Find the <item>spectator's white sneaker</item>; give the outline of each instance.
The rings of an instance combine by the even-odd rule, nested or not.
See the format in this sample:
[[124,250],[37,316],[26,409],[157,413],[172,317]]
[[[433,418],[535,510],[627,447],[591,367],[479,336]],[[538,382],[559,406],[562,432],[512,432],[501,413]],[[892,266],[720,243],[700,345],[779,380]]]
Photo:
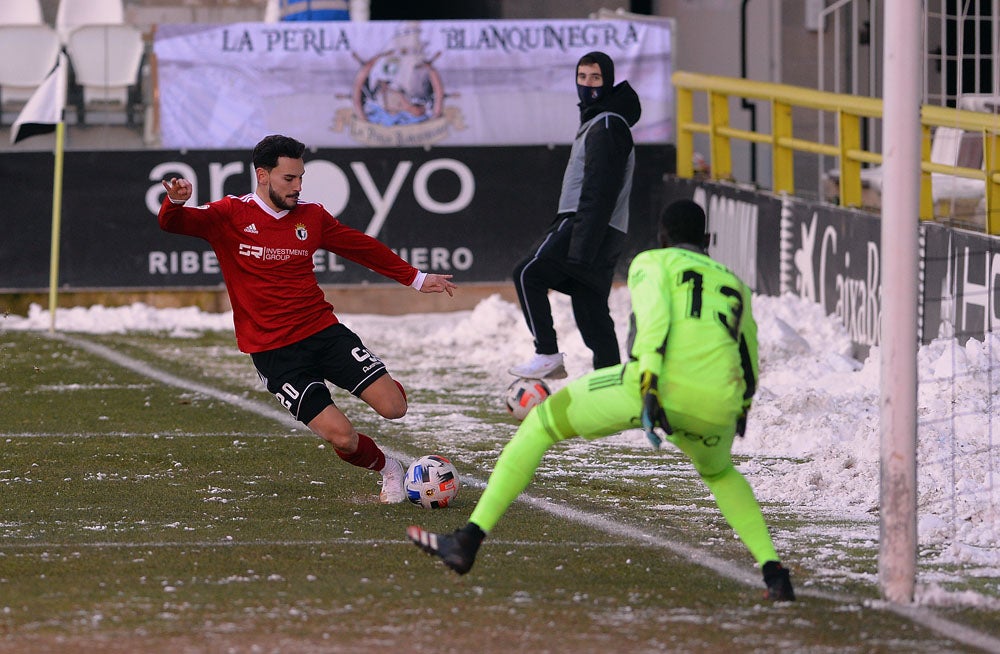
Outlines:
[[562,379],[567,377],[562,353],[554,354],[537,354],[528,362],[510,368],[509,373],[518,377],[533,379]]
[[401,463],[394,458],[386,457],[386,462],[384,468],[380,471],[383,477],[382,485],[382,489],[380,493],[380,502],[386,504],[392,504],[404,502],[406,498],[404,484],[405,472]]

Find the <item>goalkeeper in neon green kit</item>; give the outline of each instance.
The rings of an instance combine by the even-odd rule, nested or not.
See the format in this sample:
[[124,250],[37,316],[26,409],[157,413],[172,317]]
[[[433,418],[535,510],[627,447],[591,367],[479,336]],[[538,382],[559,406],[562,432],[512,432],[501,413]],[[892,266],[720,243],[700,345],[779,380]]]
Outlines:
[[435,534],[411,525],[406,535],[426,552],[438,556],[447,566],[462,575],[470,570],[481,542],[531,480],[544,453],[557,442],[577,436],[592,440],[642,425],[655,448],[666,438],[686,454],[712,493],[722,513],[762,569],[768,599],[783,601],[795,600],[787,568],[782,567],[752,489],[732,463],[731,449],[735,435],[742,436],[756,386],[758,370],[756,327],[751,310],[751,291],[735,274],[708,256],[705,212],[691,200],[679,200],[666,208],[661,217],[659,235],[662,248],[639,253],[629,267],[628,282],[632,303],[629,362],[597,370],[575,380],[531,411],[505,448],[466,526],[450,534]]

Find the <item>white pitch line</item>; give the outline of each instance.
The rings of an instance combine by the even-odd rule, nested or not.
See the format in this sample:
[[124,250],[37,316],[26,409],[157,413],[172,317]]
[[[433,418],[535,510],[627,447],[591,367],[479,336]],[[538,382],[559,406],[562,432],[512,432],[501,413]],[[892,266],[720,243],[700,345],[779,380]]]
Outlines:
[[[722,576],[755,587],[760,587],[761,579],[728,561],[713,556],[700,549],[668,540],[662,535],[653,534],[598,515],[575,509],[523,493],[518,500],[556,516],[595,528],[617,537],[624,537],[663,549],[713,571]],[[303,426],[283,410],[161,371],[144,362],[132,358],[97,343],[58,333],[51,336],[145,376],[168,385],[195,391],[296,429]],[[1000,652],[1000,639],[940,616],[923,607],[880,602],[869,607],[889,611],[951,639],[992,652]],[[864,604],[859,598],[808,589],[796,590],[797,597],[809,596],[847,604]],[[463,474],[463,480],[476,487],[484,487],[486,482]],[[402,459],[406,457],[403,453],[382,447],[391,456]]]
[[147,363],[134,359],[100,344],[56,332],[51,337],[65,342],[103,358],[132,371],[167,385],[185,389],[209,396],[255,414],[275,420],[284,425],[297,429],[305,427],[285,411],[253,400],[190,380],[179,377],[172,374],[152,367]]
[[[71,543],[37,542],[28,542],[2,545],[2,549],[15,550],[82,549],[143,549],[237,547],[302,547],[325,546],[393,545],[412,544],[409,539],[388,539],[332,538],[323,540],[244,540],[178,541],[123,542],[119,541],[98,541]],[[538,547],[615,548],[634,547],[632,543],[616,542],[582,542],[491,539],[490,544],[523,547]],[[656,549],[653,544],[648,544],[652,548]]]

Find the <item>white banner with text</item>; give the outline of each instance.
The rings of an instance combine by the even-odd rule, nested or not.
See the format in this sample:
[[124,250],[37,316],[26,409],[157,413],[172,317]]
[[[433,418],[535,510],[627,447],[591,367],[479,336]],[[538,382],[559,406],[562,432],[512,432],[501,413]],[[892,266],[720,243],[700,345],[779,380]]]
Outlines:
[[165,24],[158,27],[155,38],[162,145],[167,148],[250,148],[264,135],[278,132],[294,136],[311,147],[382,147],[567,144],[572,141],[579,122],[574,63],[588,51],[604,51],[615,61],[615,82],[628,81],[641,98],[642,116],[632,133],[638,143],[666,143],[673,140],[674,100],[671,84],[671,21],[583,20],[465,21],[406,21],[202,24]]

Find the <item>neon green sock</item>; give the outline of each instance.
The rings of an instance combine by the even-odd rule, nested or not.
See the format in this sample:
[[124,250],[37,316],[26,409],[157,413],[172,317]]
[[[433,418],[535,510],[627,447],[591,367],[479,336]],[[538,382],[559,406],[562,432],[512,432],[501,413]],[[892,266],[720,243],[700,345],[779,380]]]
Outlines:
[[491,531],[510,505],[529,484],[545,452],[553,445],[553,441],[546,432],[538,415],[541,412],[537,409],[530,413],[509,443],[504,448],[490,477],[483,493],[469,519],[487,533]]
[[718,474],[708,477],[702,477],[712,493],[720,510],[727,521],[744,543],[759,565],[772,560],[780,562],[758,503],[749,484],[740,472],[731,465]]

